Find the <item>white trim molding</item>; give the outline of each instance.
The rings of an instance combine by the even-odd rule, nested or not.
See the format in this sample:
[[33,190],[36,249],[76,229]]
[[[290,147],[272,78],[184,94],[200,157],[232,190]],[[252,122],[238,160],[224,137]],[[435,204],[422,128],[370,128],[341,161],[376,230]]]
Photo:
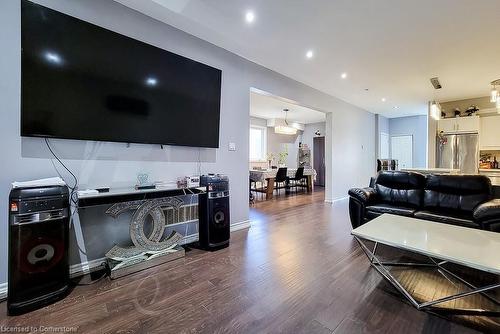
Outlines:
[[345,200],[349,198],[348,196],[344,196],[346,197],[342,197],[334,199],[325,199],[325,202],[328,203],[333,204],[337,202],[339,202]]
[[0,301],[2,301],[6,299],[7,298],[8,284],[7,282],[3,283],[0,283]]
[[240,230],[249,228],[251,227],[251,223],[250,220],[240,221],[242,222],[233,223],[230,227],[230,231],[233,232]]

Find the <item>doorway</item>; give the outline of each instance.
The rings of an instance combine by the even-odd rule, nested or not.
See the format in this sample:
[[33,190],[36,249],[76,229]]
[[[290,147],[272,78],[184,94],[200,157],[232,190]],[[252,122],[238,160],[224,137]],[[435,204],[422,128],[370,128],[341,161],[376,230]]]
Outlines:
[[[255,89],[251,89],[249,114],[250,118],[249,141],[249,179],[251,204],[261,201],[271,200],[276,197],[311,195],[314,190],[314,186],[325,186],[326,173],[325,158],[326,113],[303,106],[294,101]],[[316,154],[316,162],[313,160]]]
[[399,170],[407,168],[413,168],[413,135],[402,135],[400,136],[391,136],[391,158],[397,160],[398,164]]
[[317,173],[316,178],[313,185],[323,187],[325,186],[325,139],[324,135],[319,137],[313,137],[313,167]]

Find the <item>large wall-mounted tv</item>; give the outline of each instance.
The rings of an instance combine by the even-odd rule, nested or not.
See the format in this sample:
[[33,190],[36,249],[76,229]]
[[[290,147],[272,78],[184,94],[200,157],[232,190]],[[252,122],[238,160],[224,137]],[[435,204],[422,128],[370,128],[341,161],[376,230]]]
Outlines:
[[163,144],[202,147],[219,147],[219,129],[221,86],[221,71],[217,69],[47,8],[29,1],[22,0],[22,61],[21,136],[28,136],[135,143]]

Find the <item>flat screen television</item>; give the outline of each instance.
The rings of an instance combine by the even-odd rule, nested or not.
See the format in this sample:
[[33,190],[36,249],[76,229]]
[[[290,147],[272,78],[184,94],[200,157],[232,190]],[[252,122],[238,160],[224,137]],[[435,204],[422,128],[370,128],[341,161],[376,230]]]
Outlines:
[[221,81],[220,70],[72,17],[31,2],[22,0],[22,49],[21,136],[28,136],[135,143],[162,144],[214,148],[219,146],[219,132]]

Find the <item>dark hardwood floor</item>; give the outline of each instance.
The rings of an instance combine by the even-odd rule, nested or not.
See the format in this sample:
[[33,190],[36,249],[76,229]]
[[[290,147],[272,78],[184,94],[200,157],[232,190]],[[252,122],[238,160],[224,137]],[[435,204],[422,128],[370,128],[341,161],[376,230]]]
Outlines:
[[232,233],[231,247],[212,253],[195,250],[188,251],[185,258],[113,281],[106,279],[93,285],[76,287],[66,299],[37,311],[17,317],[6,317],[6,302],[0,305],[0,326],[64,326],[77,328],[78,333],[325,333],[478,333],[474,329],[417,310],[405,302],[369,265],[368,261],[351,236],[346,200],[333,204],[323,203],[324,194],[320,191],[312,194],[280,196],[270,201],[258,202],[251,210],[252,228]]

